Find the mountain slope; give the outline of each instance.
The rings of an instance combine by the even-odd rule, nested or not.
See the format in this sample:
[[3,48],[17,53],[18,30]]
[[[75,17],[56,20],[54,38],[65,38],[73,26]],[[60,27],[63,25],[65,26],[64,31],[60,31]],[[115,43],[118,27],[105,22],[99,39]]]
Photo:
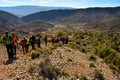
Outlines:
[[38,19],[48,21],[63,23],[85,23],[92,22],[101,21],[107,19],[109,19],[120,18],[120,7],[115,7],[117,8],[93,8],[81,9],[65,10],[55,10],[47,11],[39,12],[26,16],[25,16],[21,18],[22,20],[27,22]]
[[120,30],[120,19],[110,19],[108,20],[101,21],[99,22],[89,23],[85,25],[87,27],[85,28],[93,29],[106,30],[110,30],[114,31],[112,30],[116,31]]
[[20,26],[15,29],[19,31],[31,32],[40,33],[38,32],[43,31],[49,28],[55,27],[54,26],[54,25],[50,23],[44,21],[36,20],[31,22],[30,22]]
[[0,12],[0,30],[2,31],[4,29],[8,27],[8,28],[18,26],[16,25],[20,25],[24,23],[22,20],[19,20],[21,19],[16,16],[7,12],[1,11]]
[[20,6],[6,7],[0,7],[0,10],[6,11],[11,13],[20,17],[25,16],[29,14],[30,14],[41,11],[46,11],[56,9],[71,9],[67,7],[52,7],[38,6],[30,6],[24,5],[26,6]]

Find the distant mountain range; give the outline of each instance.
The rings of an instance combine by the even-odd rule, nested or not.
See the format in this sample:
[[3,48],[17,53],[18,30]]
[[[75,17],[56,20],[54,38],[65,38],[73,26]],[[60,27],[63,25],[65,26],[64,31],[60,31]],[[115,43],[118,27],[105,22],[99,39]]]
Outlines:
[[39,12],[25,16],[21,18],[23,21],[28,22],[33,20],[37,20],[37,19],[41,20],[54,22],[67,23],[87,23],[100,21],[108,19],[111,19],[118,18],[116,19],[120,18],[120,7],[117,7],[113,8],[93,8],[81,9],[65,10],[54,10]]
[[19,6],[5,7],[0,7],[0,10],[8,12],[13,14],[19,17],[25,16],[30,14],[42,11],[54,10],[63,9],[72,9],[68,7],[53,7],[39,6],[29,6],[25,5],[27,6]]
[[[10,13],[4,11],[0,11],[0,31],[7,30],[5,29],[10,29],[14,27],[13,31],[14,31],[16,26],[20,27],[22,27],[17,29],[25,30],[25,29],[29,31],[29,30],[34,32],[38,32],[47,28],[54,27],[54,24],[60,24],[64,25],[68,24],[71,25],[80,24],[84,25],[87,29],[96,29],[96,28],[104,30],[120,30],[120,7],[110,7],[112,8],[108,7],[110,8],[95,8],[79,9],[70,9],[56,10],[42,11],[38,12],[25,16],[21,18],[18,17]],[[53,24],[51,24],[52,22]]]

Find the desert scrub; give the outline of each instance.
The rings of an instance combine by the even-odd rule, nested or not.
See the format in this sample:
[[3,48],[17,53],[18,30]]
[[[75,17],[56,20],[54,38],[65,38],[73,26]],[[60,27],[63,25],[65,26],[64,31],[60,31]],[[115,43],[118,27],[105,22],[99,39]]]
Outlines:
[[81,74],[76,74],[75,76],[77,77],[72,80],[88,80],[86,76],[80,73]]
[[57,37],[66,36],[67,35],[66,32],[65,32],[61,30],[57,32],[56,35]]
[[89,58],[89,60],[94,61],[96,61],[97,60],[95,56],[96,55],[91,55]]
[[57,78],[62,76],[63,74],[63,76],[67,74],[63,71],[62,71],[60,67],[52,65],[52,64],[49,59],[44,60],[46,61],[40,63],[39,67],[40,69],[40,73],[39,74],[45,78],[49,78],[47,79],[52,80],[54,79],[57,80]]
[[96,67],[94,63],[92,61],[89,66],[92,67]]
[[33,50],[29,53],[31,54],[31,59],[39,58],[40,54],[39,51],[35,50]]
[[73,60],[71,58],[67,58],[67,62],[72,62]]
[[92,80],[105,80],[104,76],[103,75],[100,71],[96,70],[95,69],[94,75],[94,79]]
[[45,48],[40,50],[41,55],[47,56],[51,54],[52,54],[52,52],[51,48]]
[[27,69],[30,74],[32,74],[34,72],[35,66],[33,64],[29,64],[28,66],[27,64]]
[[62,47],[64,45],[61,43],[55,43],[53,46],[54,50],[55,49],[58,47]]

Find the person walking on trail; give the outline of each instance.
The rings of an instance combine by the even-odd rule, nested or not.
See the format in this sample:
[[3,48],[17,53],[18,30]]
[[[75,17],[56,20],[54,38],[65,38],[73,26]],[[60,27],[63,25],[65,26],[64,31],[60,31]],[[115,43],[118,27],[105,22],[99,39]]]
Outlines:
[[33,50],[35,49],[35,45],[34,47],[36,40],[34,35],[30,38],[30,42]]
[[27,35],[25,39],[26,39],[26,50],[28,54],[29,49],[29,45],[30,39]]
[[20,45],[22,46],[23,54],[27,54],[27,50],[26,45],[27,42],[25,38],[20,41]]
[[65,37],[63,36],[61,37],[60,38],[60,43],[61,41],[63,45],[65,42]]
[[12,38],[11,36],[12,42],[13,54],[13,55],[16,59],[16,50],[17,42],[18,38],[14,35],[16,34],[12,34]]
[[66,36],[65,39],[65,44],[68,44],[68,36]]
[[6,47],[8,56],[8,60],[12,59],[13,57],[13,53],[12,44],[12,40],[11,36],[8,35],[8,32],[5,32],[5,35],[3,39],[4,42]]
[[44,37],[45,46],[47,46],[47,43],[48,39],[46,34]]
[[36,41],[38,48],[41,48],[41,41],[40,37],[37,37]]

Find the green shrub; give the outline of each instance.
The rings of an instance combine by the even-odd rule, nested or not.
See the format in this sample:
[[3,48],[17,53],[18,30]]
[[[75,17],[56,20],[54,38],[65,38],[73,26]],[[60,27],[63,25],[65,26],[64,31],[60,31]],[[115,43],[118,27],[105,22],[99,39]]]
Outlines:
[[96,61],[96,57],[93,55],[92,54],[89,58],[89,60]]
[[104,76],[103,75],[100,71],[96,70],[95,69],[94,75],[94,79],[92,80],[105,80]]
[[92,61],[89,66],[92,67],[96,67]]
[[119,68],[112,64],[110,64],[110,68],[119,72],[120,71]]
[[101,49],[99,53],[100,58],[104,58],[108,56],[110,53],[110,49],[106,47],[102,49]]
[[35,68],[35,66],[31,64],[30,63],[27,67],[29,73],[32,74]]
[[86,53],[86,49],[87,48],[83,47],[81,48],[81,52]]
[[52,48],[47,48],[49,49],[45,48],[43,49],[42,50],[41,48],[40,53],[46,56],[50,55],[51,53],[52,55]]
[[38,51],[34,50],[33,50],[29,53],[31,53],[31,59],[39,58],[40,54]]
[[70,62],[74,61],[70,58],[67,58],[68,63],[69,62]]
[[87,77],[82,75],[80,78],[80,80],[89,80],[86,78]]
[[59,30],[61,31],[59,31],[56,33],[57,37],[66,36],[66,32]]
[[75,75],[76,77],[77,78],[72,80],[88,80],[86,76],[82,74],[79,74]]
[[50,80],[56,79],[54,80],[58,79],[56,78],[63,75],[65,75],[65,71],[64,73],[59,67],[52,65],[52,64],[49,59],[46,59],[45,62],[41,62],[39,66],[40,70],[40,73],[39,74],[44,77],[49,79]]

